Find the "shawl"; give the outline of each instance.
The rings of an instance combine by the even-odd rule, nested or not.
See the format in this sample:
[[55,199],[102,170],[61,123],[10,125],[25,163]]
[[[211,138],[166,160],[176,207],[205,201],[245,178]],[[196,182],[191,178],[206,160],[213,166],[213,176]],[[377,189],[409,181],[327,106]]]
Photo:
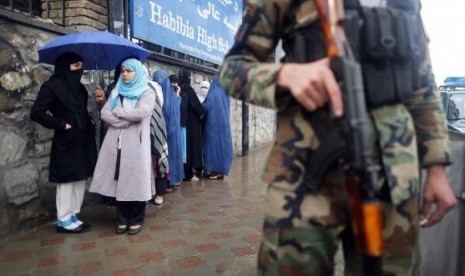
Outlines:
[[156,96],[154,109],[151,116],[150,121],[151,152],[155,160],[156,160],[157,168],[162,176],[165,177],[167,176],[169,171],[168,156],[168,150],[165,119],[163,115],[162,106],[160,102],[158,90],[161,90],[161,88],[158,84],[154,83],[148,82],[149,87],[155,92]]

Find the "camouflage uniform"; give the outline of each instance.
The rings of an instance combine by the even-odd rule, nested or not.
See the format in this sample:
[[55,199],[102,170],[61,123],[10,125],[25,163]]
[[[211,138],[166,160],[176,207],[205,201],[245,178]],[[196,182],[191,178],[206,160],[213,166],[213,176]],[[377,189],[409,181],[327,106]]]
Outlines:
[[[335,163],[316,192],[308,192],[302,183],[305,167],[309,158],[321,142],[315,134],[316,128],[309,122],[307,110],[283,96],[290,94],[276,86],[277,77],[282,64],[268,62],[279,40],[299,26],[304,26],[318,19],[313,0],[248,0],[243,22],[236,36],[236,42],[226,57],[220,75],[222,84],[231,97],[262,106],[277,109],[277,133],[263,177],[269,183],[262,242],[258,259],[259,273],[267,275],[327,275],[333,272],[333,257],[342,238],[347,275],[361,275],[361,264],[353,244],[347,198],[343,182],[343,172],[340,165]],[[424,50],[419,73],[420,87],[407,103],[384,106],[370,110],[371,119],[370,132],[372,139],[372,147],[377,149],[378,160],[383,166],[380,187],[387,199],[382,203],[384,223],[385,251],[382,269],[395,275],[418,274],[419,270],[417,253],[418,227],[419,168],[437,164],[446,164],[450,163],[448,138],[442,109],[431,69],[426,39],[423,44]],[[419,23],[418,31],[422,30]]]

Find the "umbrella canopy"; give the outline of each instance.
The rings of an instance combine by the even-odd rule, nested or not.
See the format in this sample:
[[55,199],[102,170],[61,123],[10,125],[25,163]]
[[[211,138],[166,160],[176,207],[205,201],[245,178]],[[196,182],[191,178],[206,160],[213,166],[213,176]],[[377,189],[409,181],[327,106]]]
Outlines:
[[57,57],[66,52],[73,52],[80,55],[83,59],[84,63],[84,69],[89,70],[114,70],[117,65],[124,59],[128,57],[137,57],[140,61],[144,61],[151,53],[151,52],[126,39],[106,31],[82,31],[62,36],[51,41],[46,44],[38,50],[39,56],[39,62],[45,63],[53,65]]

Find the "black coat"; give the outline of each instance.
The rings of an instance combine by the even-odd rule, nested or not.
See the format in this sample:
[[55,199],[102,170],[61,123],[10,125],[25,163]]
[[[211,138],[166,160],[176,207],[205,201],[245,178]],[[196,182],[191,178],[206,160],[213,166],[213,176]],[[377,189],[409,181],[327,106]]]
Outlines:
[[205,111],[196,94],[192,87],[186,85],[181,87],[181,91],[187,95],[187,103],[186,101],[187,109],[186,132],[186,166],[193,168],[203,168],[202,130],[202,124],[205,115]]
[[[39,93],[31,111],[30,118],[34,121],[39,123],[45,127],[55,130],[52,142],[49,171],[49,181],[57,183],[65,183],[82,180],[92,176],[97,157],[97,152],[95,138],[95,128],[91,121],[87,111],[87,102],[88,96],[86,90],[82,84],[79,92],[83,94],[79,101],[82,101],[81,119],[76,111],[72,111],[69,102],[66,98],[69,94],[59,92],[66,88],[59,79],[53,77],[41,86]],[[65,130],[66,123],[71,124],[71,129]]]

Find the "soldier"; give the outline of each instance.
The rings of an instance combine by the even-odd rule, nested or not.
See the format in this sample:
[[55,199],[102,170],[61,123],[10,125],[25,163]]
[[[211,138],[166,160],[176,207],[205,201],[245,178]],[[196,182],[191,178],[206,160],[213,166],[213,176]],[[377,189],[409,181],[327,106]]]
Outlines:
[[[329,115],[328,102],[332,106],[335,116],[340,117],[344,113],[340,90],[329,66],[314,0],[291,0],[249,0],[246,5],[243,21],[236,35],[236,42],[225,58],[221,71],[221,81],[227,92],[234,98],[277,110],[277,134],[262,178],[269,184],[266,201],[262,243],[258,255],[258,269],[260,275],[329,275],[333,273],[333,259],[341,240],[343,245],[346,269],[348,275],[363,275],[361,262],[354,243],[346,191],[344,185],[343,165],[334,161],[315,190],[309,190],[303,180],[310,162],[322,144],[329,140],[323,133],[334,126],[334,119]],[[445,166],[451,162],[444,117],[431,68],[427,42],[419,15],[420,2],[416,0],[384,1],[348,1],[344,2],[346,14],[358,15],[366,28],[356,29],[362,39],[358,48],[353,37],[348,37],[356,52],[361,57],[370,119],[369,130],[372,147],[381,168],[378,191],[383,211],[385,251],[383,258],[383,271],[391,275],[419,274],[418,240],[419,226],[428,227],[438,222],[457,203],[445,175]],[[268,62],[280,38],[286,55],[282,63]],[[383,31],[397,39],[394,49],[378,44]],[[422,206],[418,208],[420,191],[419,168],[424,168],[427,172],[424,184]],[[400,12],[407,23],[399,21],[393,17]],[[367,6],[368,2],[381,2],[384,6]],[[383,22],[386,18],[376,15],[383,13],[391,21]],[[364,29],[372,29],[374,33],[363,33]],[[374,71],[390,64],[384,71]],[[376,22],[376,28],[369,28],[372,22]]]

